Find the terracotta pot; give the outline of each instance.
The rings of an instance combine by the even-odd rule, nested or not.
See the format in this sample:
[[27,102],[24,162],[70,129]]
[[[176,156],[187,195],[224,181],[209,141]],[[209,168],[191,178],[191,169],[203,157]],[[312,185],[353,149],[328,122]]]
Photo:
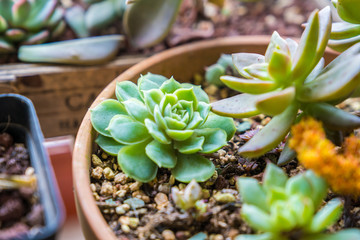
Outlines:
[[[137,64],[126,71],[110,83],[101,93],[89,108],[93,108],[103,100],[109,98],[115,98],[115,86],[117,81],[122,81],[129,80],[136,82],[140,75],[149,72],[156,74],[161,74],[167,77],[174,76],[175,79],[181,82],[189,81],[195,73],[203,73],[205,67],[215,63],[222,53],[229,53],[244,52],[264,54],[270,39],[268,36],[245,36],[241,37],[233,37],[199,42],[174,48],[155,55]],[[117,239],[105,220],[96,204],[89,186],[90,182],[89,172],[91,157],[93,150],[95,132],[92,127],[90,120],[90,112],[88,111],[83,119],[76,138],[73,156],[73,173],[75,196],[77,211],[84,235],[88,239]],[[337,56],[336,52],[327,51],[326,57],[327,63]]]

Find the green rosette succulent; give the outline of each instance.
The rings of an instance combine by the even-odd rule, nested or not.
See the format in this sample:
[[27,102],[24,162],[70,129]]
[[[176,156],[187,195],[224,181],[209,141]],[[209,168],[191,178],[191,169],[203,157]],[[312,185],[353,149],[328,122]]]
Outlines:
[[119,167],[130,177],[142,182],[149,182],[155,178],[159,167],[169,168],[176,179],[182,182],[189,182],[193,179],[200,182],[205,181],[213,175],[215,168],[212,162],[200,154],[213,153],[225,145],[235,132],[235,126],[232,118],[222,117],[210,112],[210,106],[208,97],[204,91],[198,86],[186,83],[181,84],[172,78],[168,79],[164,76],[149,74],[139,77],[137,85],[129,81],[118,82],[116,86],[116,94],[117,100],[111,99],[105,100],[91,110],[91,121],[95,130],[100,134],[95,141],[104,151],[111,155],[117,156]]
[[[222,76],[221,79],[228,87],[244,93],[233,97],[221,100],[212,104],[212,110],[221,115],[240,118],[253,116],[262,113],[273,116],[272,120],[258,133],[239,149],[239,153],[247,157],[259,157],[277,146],[289,132],[292,124],[304,115],[309,115],[323,122],[324,126],[333,131],[354,129],[360,127],[360,118],[337,108],[333,105],[341,102],[351,95],[356,97],[360,91],[356,90],[360,82],[360,44],[354,45],[325,67],[323,56],[330,35],[331,23],[330,7],[327,7],[320,11],[316,11],[312,13],[299,44],[293,40],[281,38],[276,32],[273,34],[269,45],[264,56],[257,54],[241,53],[233,54],[233,62],[238,71],[245,78],[239,78],[231,76]],[[286,146],[280,157],[278,164],[283,164],[295,157],[295,153]],[[299,110],[304,113],[297,117]]]
[[39,44],[55,38],[61,34],[65,28],[65,23],[63,19],[64,10],[58,6],[58,0],[0,0],[0,53],[8,53],[15,52],[19,46],[24,45]]
[[302,240],[327,240],[344,239],[351,240],[360,239],[360,231],[357,229],[348,229],[332,234],[322,233],[338,220],[341,215],[343,205],[340,199],[336,198],[331,200],[323,206],[323,200],[327,194],[327,186],[325,181],[321,178],[317,176],[310,170],[289,178],[280,168],[273,164],[267,164],[261,185],[255,178],[243,177],[238,178],[237,185],[243,203],[241,211],[242,217],[250,227],[251,227],[260,233],[256,235],[238,235],[235,240],[289,240],[293,239]]
[[341,22],[336,22],[332,24],[332,28],[329,43],[328,41],[328,46],[337,51],[342,52],[355,44],[360,42],[360,2],[356,0],[332,0],[333,5],[336,7],[338,14],[343,21]]
[[206,68],[205,75],[205,81],[209,83],[220,87],[225,85],[224,84],[220,79],[221,76],[226,74],[226,70],[231,67],[233,71],[236,72],[236,70],[233,64],[232,63],[232,56],[229,54],[222,54],[221,56],[216,63]]

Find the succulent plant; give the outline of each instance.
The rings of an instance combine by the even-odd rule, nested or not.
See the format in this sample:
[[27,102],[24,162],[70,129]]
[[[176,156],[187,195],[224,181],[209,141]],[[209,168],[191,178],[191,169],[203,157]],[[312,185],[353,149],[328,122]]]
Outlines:
[[262,185],[254,178],[246,177],[242,177],[238,178],[237,186],[243,202],[241,213],[244,220],[254,229],[261,233],[257,235],[241,235],[237,236],[236,240],[288,240],[292,239],[303,240],[320,240],[351,239],[355,240],[360,238],[360,231],[357,229],[350,229],[331,234],[326,234],[322,232],[338,220],[341,215],[343,205],[340,199],[336,198],[331,200],[324,205],[323,200],[327,193],[327,186],[325,181],[321,178],[317,176],[310,170],[299,174],[290,178],[280,168],[271,163],[267,165],[263,178]]
[[213,175],[215,168],[211,161],[200,154],[205,153],[211,153],[216,151],[226,144],[235,132],[235,125],[231,118],[222,117],[210,112],[210,108],[208,96],[200,87],[186,83],[181,84],[173,78],[168,79],[162,76],[149,73],[140,77],[137,85],[128,81],[116,83],[116,96],[118,100],[111,99],[105,100],[91,110],[91,121],[94,128],[99,134],[96,142],[107,154],[116,155],[121,169],[130,177],[142,182],[149,182],[155,178],[159,167],[169,168],[176,179],[183,182],[190,182],[193,178],[197,181],[205,181]]
[[205,75],[205,79],[209,84],[213,84],[219,86],[224,86],[224,84],[220,79],[221,76],[226,74],[226,70],[231,67],[234,73],[235,72],[236,74],[236,70],[232,62],[232,56],[229,54],[222,54],[221,56],[216,63],[206,68]]
[[[333,106],[349,97],[360,84],[360,44],[356,44],[339,56],[324,68],[324,61],[323,56],[330,33],[331,23],[330,8],[326,7],[322,10],[313,12],[298,45],[294,40],[281,38],[276,32],[273,34],[269,45],[264,56],[257,54],[241,53],[233,54],[233,63],[239,72],[245,79],[228,76],[221,77],[222,81],[231,88],[244,93],[239,95],[212,103],[212,111],[222,115],[240,118],[253,116],[262,113],[273,116],[272,120],[258,133],[239,149],[239,153],[247,157],[258,157],[277,146],[289,132],[292,124],[304,115],[310,115],[322,121],[327,128],[334,130],[347,130],[354,129],[360,126],[360,118],[337,108]],[[292,159],[296,154],[286,146],[280,157],[278,164],[282,164]],[[303,110],[303,114],[298,115],[299,110]],[[354,96],[360,91],[355,91]]]
[[195,207],[197,202],[197,201],[201,200],[202,196],[202,190],[199,184],[194,180],[192,180],[185,188],[184,190],[180,191],[177,187],[173,187],[171,190],[171,195],[174,202],[178,207],[186,211],[187,210]]
[[90,36],[92,32],[100,30],[112,23],[118,19],[119,23],[120,23],[126,8],[126,0],[87,0],[89,1],[83,1],[89,5],[86,11],[80,5],[75,5],[67,9],[66,8],[65,18],[67,22],[76,34],[77,36],[81,38]]
[[360,41],[360,2],[352,0],[332,0],[333,5],[336,7],[338,14],[343,21],[341,22],[336,22],[332,24],[332,28],[329,43],[327,45],[335,50],[342,52]]
[[0,53],[8,53],[15,52],[17,48],[22,45],[37,44],[43,43],[60,35],[65,28],[65,23],[63,20],[63,16],[64,12],[62,8],[58,6],[58,0],[0,0]]

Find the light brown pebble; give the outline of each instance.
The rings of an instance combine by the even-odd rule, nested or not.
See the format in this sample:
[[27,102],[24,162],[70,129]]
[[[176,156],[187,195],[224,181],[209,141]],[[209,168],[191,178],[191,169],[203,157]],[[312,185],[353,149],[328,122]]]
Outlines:
[[128,179],[128,177],[125,173],[121,172],[117,174],[116,174],[114,178],[114,182],[117,183],[123,184],[127,183]]
[[129,185],[131,186],[129,187],[132,192],[137,191],[135,190],[139,190],[142,185],[142,183],[138,181],[135,182]]
[[169,179],[169,183],[171,186],[174,185],[175,181],[175,178],[172,174]]
[[92,154],[92,162],[94,166],[103,166],[103,162],[102,161],[96,154]]
[[228,232],[228,237],[232,239],[234,239],[238,234],[239,236],[239,231],[236,229],[230,229],[229,234]]
[[96,179],[101,179],[103,172],[103,168],[102,168],[99,166],[97,166],[97,167],[93,169],[91,173],[91,177],[95,178]]
[[158,193],[157,195],[156,193],[155,199],[154,197],[155,202],[157,205],[157,209],[159,209],[159,210],[167,206],[169,201],[167,195],[163,193]]
[[122,189],[118,191],[117,190],[116,195],[120,198],[126,197],[125,196],[127,192],[127,191]]
[[224,237],[222,235],[218,234],[212,234],[211,236],[210,234],[209,240],[224,240]]
[[90,188],[92,192],[96,192],[96,185],[93,183],[91,183],[90,186]]
[[202,198],[206,199],[210,197],[210,193],[208,189],[202,189]]
[[228,97],[228,90],[225,88],[221,90],[220,92],[220,96],[223,100],[224,99]]
[[165,184],[160,184],[158,187],[158,191],[164,193],[169,194],[167,193],[171,193],[170,192],[171,185],[168,183],[163,183]]
[[138,227],[136,226],[138,226],[140,221],[139,220],[138,218],[132,217],[130,218],[129,219],[129,227],[134,229]]
[[108,167],[106,167],[103,172],[105,178],[109,180],[113,180],[115,175],[112,169]]
[[236,199],[235,196],[230,193],[217,193],[214,197],[216,201],[222,203],[226,203],[235,202]]
[[215,95],[218,90],[218,87],[214,85],[210,85],[203,90],[209,95]]
[[175,240],[176,238],[174,232],[168,229],[167,229],[163,231],[162,234],[163,238],[166,240]]
[[100,198],[97,192],[93,192],[93,196],[96,201],[99,201],[100,199]]
[[121,228],[124,233],[129,233],[131,230],[129,226],[127,225],[121,225]]
[[100,193],[102,195],[108,196],[113,194],[114,190],[114,186],[109,182],[103,182]]

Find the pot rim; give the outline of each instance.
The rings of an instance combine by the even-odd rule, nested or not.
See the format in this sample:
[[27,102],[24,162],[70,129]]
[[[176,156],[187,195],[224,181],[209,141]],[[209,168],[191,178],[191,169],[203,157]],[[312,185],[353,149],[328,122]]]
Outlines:
[[[77,210],[80,221],[86,221],[91,226],[97,226],[91,229],[94,233],[96,239],[116,239],[115,235],[103,217],[95,201],[89,186],[90,184],[90,177],[89,164],[92,152],[86,152],[86,150],[92,147],[95,134],[90,121],[90,111],[88,110],[82,121],[76,137],[73,154],[73,161],[72,165],[73,173],[73,180]],[[205,40],[187,44],[163,51],[148,58],[133,66],[121,74],[105,87],[92,104],[89,109],[92,109],[102,101],[115,96],[115,90],[116,82],[132,79],[137,79],[140,74],[150,67],[183,54],[185,52],[191,52],[220,47],[227,47],[244,45],[249,46],[267,46],[270,40],[271,36],[263,35],[257,36],[240,36],[219,38],[210,40]],[[78,213],[83,212],[83,217]]]

